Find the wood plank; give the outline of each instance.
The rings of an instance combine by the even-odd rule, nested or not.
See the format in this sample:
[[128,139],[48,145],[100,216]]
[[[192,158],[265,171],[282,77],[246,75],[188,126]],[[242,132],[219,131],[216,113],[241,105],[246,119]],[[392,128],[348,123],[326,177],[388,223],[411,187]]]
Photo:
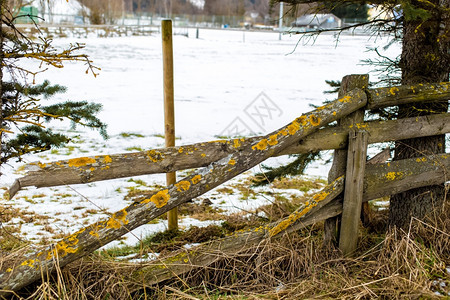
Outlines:
[[[347,150],[345,149],[336,149],[333,154],[333,162],[328,175],[328,182],[331,183],[339,177],[345,174],[347,162]],[[328,247],[337,246],[339,238],[340,217],[338,216],[326,220],[324,226],[324,245]],[[369,76],[365,74],[363,75],[348,75],[343,77],[339,91],[339,95],[343,95],[350,90],[357,88],[367,88],[369,83]],[[346,129],[344,132],[345,136],[345,144],[348,145],[348,132],[357,127],[356,124],[362,124],[364,121],[364,109],[361,109],[337,121],[339,126]]]
[[368,140],[367,132],[358,130],[359,131],[352,131],[349,136],[348,159],[347,157],[346,176],[343,209],[340,231],[339,242],[339,247],[345,256],[351,255],[355,251],[357,247],[359,223],[363,196],[363,188],[366,160]]
[[[161,20],[163,67],[164,95],[164,118],[165,140],[165,147],[175,147],[175,125],[174,88],[173,55],[172,28],[172,20]],[[178,229],[178,209],[175,207],[167,213],[168,225],[168,230],[174,230]],[[167,186],[176,183],[176,172],[171,172],[166,174],[166,182]]]
[[369,103],[367,109],[384,108],[382,107],[397,106],[403,104],[419,102],[421,103],[426,102],[430,102],[446,100],[450,99],[450,82],[440,82],[442,83],[428,84],[421,84],[405,86],[399,86],[384,88],[371,89],[367,91],[369,95]]

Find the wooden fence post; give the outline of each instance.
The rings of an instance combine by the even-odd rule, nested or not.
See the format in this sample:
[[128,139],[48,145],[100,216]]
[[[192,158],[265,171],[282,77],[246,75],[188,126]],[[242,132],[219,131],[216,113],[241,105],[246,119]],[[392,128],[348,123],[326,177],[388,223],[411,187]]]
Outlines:
[[349,142],[347,159],[346,174],[343,208],[339,240],[339,247],[346,257],[355,251],[357,246],[359,221],[360,219],[363,196],[364,175],[365,169],[368,140],[368,134],[364,131],[359,131],[352,130],[349,135]]
[[[368,87],[369,79],[369,75],[364,74],[362,75],[350,75],[344,76],[341,82],[341,86],[339,90],[338,97],[342,97],[346,93],[356,88],[361,88],[363,89]],[[328,184],[334,181],[339,177],[345,174],[345,171],[347,163],[347,149],[340,149],[334,151],[333,163],[328,175]],[[340,223],[340,217],[338,216],[326,220],[324,224],[324,244],[327,246],[336,245],[339,240],[338,223]],[[342,119],[338,120],[338,125],[343,126],[349,126],[364,121],[364,109],[355,112]]]
[[[165,145],[167,147],[171,147],[175,146],[175,128],[174,105],[174,86],[173,63],[173,54],[172,31],[172,20],[162,20],[161,24],[162,32],[163,59],[164,95],[164,99]],[[177,207],[176,207],[167,213],[168,223],[168,229],[173,230],[178,229],[178,216]],[[167,186],[176,183],[176,172],[166,173],[166,180]]]

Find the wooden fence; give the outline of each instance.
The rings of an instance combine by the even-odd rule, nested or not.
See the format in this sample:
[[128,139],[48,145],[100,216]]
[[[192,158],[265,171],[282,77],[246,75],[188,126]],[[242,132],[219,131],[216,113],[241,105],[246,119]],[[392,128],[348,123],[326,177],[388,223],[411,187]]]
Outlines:
[[[363,122],[364,110],[409,103],[429,101],[442,101],[450,99],[450,82],[412,86],[401,86],[389,88],[367,89],[368,75],[354,75],[343,79],[343,86],[337,100],[304,114],[285,126],[265,136],[218,141],[132,153],[83,157],[50,163],[37,163],[29,165],[27,175],[17,180],[9,191],[11,198],[20,189],[27,186],[39,187],[81,183],[147,174],[171,172],[184,169],[199,168],[195,173],[162,190],[152,193],[105,219],[82,229],[51,245],[27,248],[4,259],[0,269],[0,289],[15,291],[41,278],[42,274],[52,271],[82,257],[189,200],[203,194],[273,156],[337,148],[330,176],[330,184],[302,205],[292,214],[283,220],[202,245],[147,264],[145,268],[132,275],[151,284],[182,274],[198,266],[205,266],[215,261],[224,253],[230,253],[269,238],[275,238],[322,220],[326,220],[339,215],[350,216],[341,230],[348,239],[340,240],[340,245],[345,253],[351,253],[356,244],[357,221],[355,222],[355,211],[361,210],[361,202],[432,184],[440,184],[448,180],[447,170],[450,166],[450,154],[440,154],[386,163],[366,164],[366,149],[368,144],[450,133],[450,113],[397,120]],[[340,124],[333,127],[323,127],[336,121]],[[344,161],[338,151],[343,151],[347,154]],[[328,232],[333,233],[333,229],[330,225]],[[340,196],[345,189],[344,197]]]

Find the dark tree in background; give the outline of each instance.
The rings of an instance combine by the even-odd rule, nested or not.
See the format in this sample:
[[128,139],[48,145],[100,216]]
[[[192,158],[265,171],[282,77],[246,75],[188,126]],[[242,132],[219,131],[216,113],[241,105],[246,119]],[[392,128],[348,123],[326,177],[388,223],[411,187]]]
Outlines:
[[[411,85],[423,83],[435,83],[449,80],[450,60],[449,50],[450,44],[450,0],[432,0],[428,1],[413,1],[403,6],[403,26],[402,51],[400,63],[403,84]],[[411,217],[423,218],[431,207],[441,207],[444,200],[445,187],[441,185],[416,189],[392,196],[390,203],[390,223],[406,229],[410,222]],[[445,153],[445,135],[431,137],[398,141],[395,146],[395,160],[410,158],[436,153]],[[397,114],[399,118],[446,112],[448,111],[448,101],[435,103],[413,104],[400,106]]]
[[[423,83],[436,83],[449,80],[450,64],[449,44],[450,40],[450,0],[433,0],[427,1],[417,0],[405,1],[401,0],[375,1],[342,0],[340,1],[322,1],[322,12],[334,11],[338,14],[352,7],[371,3],[390,13],[392,20],[373,19],[372,25],[401,39],[402,45],[401,61],[397,64],[401,70],[401,84],[413,85]],[[437,185],[408,191],[391,197],[389,221],[391,225],[407,229],[413,217],[421,219],[435,209],[441,208],[445,197],[445,185]],[[398,160],[445,152],[445,135],[406,140],[396,142],[394,159]],[[423,103],[398,107],[396,117],[401,118],[448,112],[448,101],[434,103]],[[286,0],[285,2],[294,7],[298,5],[311,3],[314,1],[304,0]],[[272,5],[281,1],[273,0]],[[315,8],[315,12],[321,11]]]

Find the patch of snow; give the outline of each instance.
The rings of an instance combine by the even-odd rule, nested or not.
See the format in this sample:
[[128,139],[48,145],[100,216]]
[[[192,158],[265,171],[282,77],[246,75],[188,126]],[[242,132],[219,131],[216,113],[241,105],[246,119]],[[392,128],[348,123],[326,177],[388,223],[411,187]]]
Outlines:
[[185,244],[184,247],[186,249],[190,249],[194,247],[196,247],[200,245],[200,243],[191,243],[189,244]]
[[130,259],[127,261],[131,263],[135,263],[139,264],[142,263],[146,263],[150,261],[156,260],[159,256],[159,253],[149,253],[144,256],[146,257],[131,259]]

